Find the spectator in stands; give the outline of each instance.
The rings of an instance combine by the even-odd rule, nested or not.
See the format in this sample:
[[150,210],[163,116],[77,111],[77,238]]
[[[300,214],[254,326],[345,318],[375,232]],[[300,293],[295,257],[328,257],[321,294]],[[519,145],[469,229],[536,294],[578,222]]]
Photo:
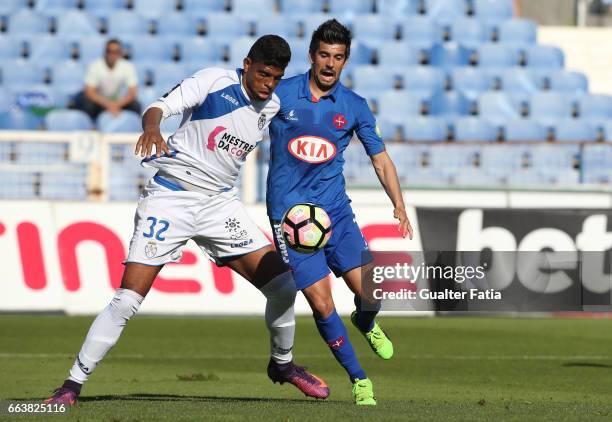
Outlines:
[[520,0],[513,0],[513,4],[514,14],[515,17],[521,17],[522,13]]
[[85,78],[85,86],[83,91],[76,96],[75,103],[75,108],[85,111],[94,120],[102,111],[107,111],[117,116],[124,108],[140,113],[140,105],[137,100],[137,75],[134,65],[123,57],[123,49],[119,40],[111,39],[106,43],[104,57],[93,61],[89,66]]

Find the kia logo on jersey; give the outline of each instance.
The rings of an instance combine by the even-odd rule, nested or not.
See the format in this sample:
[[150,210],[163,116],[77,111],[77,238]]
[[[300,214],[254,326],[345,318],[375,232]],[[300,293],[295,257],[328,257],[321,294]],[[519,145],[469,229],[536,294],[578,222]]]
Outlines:
[[314,136],[300,136],[289,141],[288,146],[289,152],[295,157],[300,160],[308,163],[317,164],[326,162],[332,159],[336,153],[336,146],[325,138]]

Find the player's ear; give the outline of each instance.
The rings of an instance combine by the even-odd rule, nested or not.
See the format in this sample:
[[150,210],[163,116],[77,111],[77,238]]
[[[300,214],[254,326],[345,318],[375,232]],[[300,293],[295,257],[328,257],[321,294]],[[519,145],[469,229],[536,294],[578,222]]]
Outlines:
[[245,73],[247,73],[248,72],[251,65],[252,65],[252,61],[249,57],[245,57],[243,61],[243,68]]

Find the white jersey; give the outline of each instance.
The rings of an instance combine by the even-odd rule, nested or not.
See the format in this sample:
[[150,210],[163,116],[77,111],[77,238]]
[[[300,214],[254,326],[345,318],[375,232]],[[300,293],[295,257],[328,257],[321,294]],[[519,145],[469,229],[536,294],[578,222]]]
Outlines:
[[170,115],[183,114],[180,126],[167,142],[171,154],[158,158],[154,155],[142,161],[143,166],[157,167],[164,173],[208,191],[217,192],[225,192],[234,188],[241,168],[247,156],[263,138],[264,133],[271,120],[280,109],[280,100],[274,93],[268,101],[251,102],[242,84],[242,69],[230,70],[218,68],[207,68],[196,73],[182,82],[149,107],[158,107],[162,109],[164,119]]

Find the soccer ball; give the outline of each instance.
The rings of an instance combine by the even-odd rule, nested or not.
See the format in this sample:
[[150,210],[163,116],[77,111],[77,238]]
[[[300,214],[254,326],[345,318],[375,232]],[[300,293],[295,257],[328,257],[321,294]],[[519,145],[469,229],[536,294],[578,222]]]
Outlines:
[[327,213],[322,208],[310,203],[304,203],[292,206],[285,214],[282,220],[281,225],[282,235],[287,245],[298,252],[303,253],[312,253],[324,247],[332,234],[331,221]]

